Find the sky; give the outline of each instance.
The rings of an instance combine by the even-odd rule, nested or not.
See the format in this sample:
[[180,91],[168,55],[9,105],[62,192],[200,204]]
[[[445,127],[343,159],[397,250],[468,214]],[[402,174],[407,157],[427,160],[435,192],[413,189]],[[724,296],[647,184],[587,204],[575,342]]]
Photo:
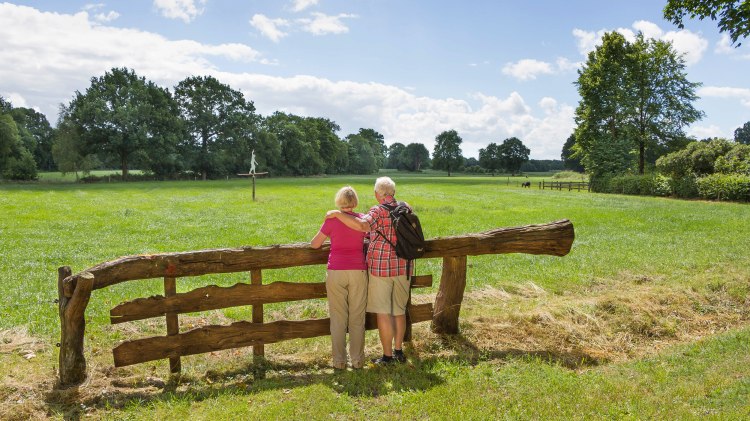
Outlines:
[[682,30],[663,18],[662,10],[667,0],[527,0],[521,1],[487,0],[448,1],[438,0],[123,0],[98,3],[74,0],[0,2],[0,95],[17,107],[29,107],[45,114],[55,126],[59,107],[90,86],[91,80],[116,67],[125,67],[169,90],[186,77],[210,75],[242,93],[264,117],[276,111],[329,119],[340,125],[340,138],[368,127],[384,135],[386,144],[420,142],[432,152],[436,135],[453,128],[463,140],[461,147],[465,157],[478,157],[479,149],[515,136],[531,149],[531,159],[560,159],[562,146],[575,128],[574,113],[580,99],[575,86],[578,71],[605,32],[617,30],[632,40],[639,30],[647,37],[671,41],[685,60],[688,81],[701,83],[695,105],[706,117],[685,129],[696,138],[715,137],[733,138],[734,130],[750,120],[750,40],[735,48],[713,21],[687,20]]

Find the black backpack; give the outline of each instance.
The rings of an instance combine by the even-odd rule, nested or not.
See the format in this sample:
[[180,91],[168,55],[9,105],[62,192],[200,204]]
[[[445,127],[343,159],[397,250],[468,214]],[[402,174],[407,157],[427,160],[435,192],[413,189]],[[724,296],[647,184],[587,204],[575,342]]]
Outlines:
[[398,202],[396,206],[381,204],[380,206],[389,211],[392,224],[396,234],[396,243],[394,244],[384,235],[379,231],[376,232],[382,237],[394,248],[398,257],[408,260],[412,260],[423,256],[425,252],[425,241],[421,226],[419,219],[404,202]]

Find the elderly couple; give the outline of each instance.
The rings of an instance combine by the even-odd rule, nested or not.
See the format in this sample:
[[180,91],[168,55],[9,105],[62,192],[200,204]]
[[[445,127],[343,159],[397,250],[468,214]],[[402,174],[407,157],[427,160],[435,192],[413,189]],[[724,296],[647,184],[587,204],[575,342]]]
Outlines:
[[[319,248],[328,237],[331,243],[327,269],[326,286],[329,305],[333,368],[345,369],[347,364],[346,345],[346,333],[348,328],[350,340],[349,352],[352,368],[362,368],[364,364],[365,312],[376,313],[378,330],[383,352],[382,356],[371,361],[378,366],[407,361],[402,349],[406,325],[405,313],[410,287],[407,275],[407,261],[398,257],[390,242],[395,245],[396,235],[391,223],[389,211],[380,204],[395,206],[395,183],[388,176],[376,179],[374,192],[378,205],[371,208],[366,215],[352,211],[358,206],[358,197],[354,189],[348,186],[341,188],[336,194],[335,203],[338,210],[329,211],[321,228],[311,242],[312,247]],[[362,243],[369,232],[370,242],[365,256]]]

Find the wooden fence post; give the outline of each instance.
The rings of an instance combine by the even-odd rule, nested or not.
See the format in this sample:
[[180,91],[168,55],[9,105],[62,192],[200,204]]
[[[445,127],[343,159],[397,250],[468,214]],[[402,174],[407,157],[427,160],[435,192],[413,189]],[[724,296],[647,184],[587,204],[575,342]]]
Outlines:
[[433,332],[441,334],[457,334],[459,331],[458,324],[460,309],[466,284],[467,256],[459,256],[457,257],[444,257],[440,286],[436,298],[432,323],[432,328]]
[[[253,304],[252,307],[252,323],[263,323],[263,304]],[[251,270],[251,285],[262,285],[262,274],[261,270]],[[253,345],[253,353],[254,357],[264,357],[264,344]]]
[[85,327],[85,321],[84,312],[89,300],[94,283],[94,276],[89,273],[81,274],[70,298],[65,296],[63,284],[63,280],[72,274],[70,267],[65,266],[58,268],[58,296],[59,312],[61,323],[61,335],[59,361],[59,378],[61,386],[81,383],[86,377],[86,362],[83,350]]
[[[167,336],[173,336],[179,334],[179,325],[177,312],[168,312],[166,314]],[[176,295],[176,278],[172,277],[164,277],[164,283],[165,297],[170,297]],[[179,356],[169,358],[170,370],[171,373],[180,373],[181,369],[181,360]]]

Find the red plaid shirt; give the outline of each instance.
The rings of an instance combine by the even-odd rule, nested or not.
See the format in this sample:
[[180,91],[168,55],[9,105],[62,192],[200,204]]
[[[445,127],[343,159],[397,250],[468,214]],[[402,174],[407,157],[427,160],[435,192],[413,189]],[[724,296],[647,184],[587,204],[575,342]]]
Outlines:
[[[393,248],[377,231],[383,234],[394,244],[396,243],[396,234],[391,222],[389,211],[378,205],[371,208],[368,213],[361,218],[370,224],[370,242],[367,254],[368,269],[371,274],[381,277],[390,277],[406,275],[406,270],[407,260],[399,258]],[[396,206],[397,202],[392,196],[388,196],[384,204]]]

